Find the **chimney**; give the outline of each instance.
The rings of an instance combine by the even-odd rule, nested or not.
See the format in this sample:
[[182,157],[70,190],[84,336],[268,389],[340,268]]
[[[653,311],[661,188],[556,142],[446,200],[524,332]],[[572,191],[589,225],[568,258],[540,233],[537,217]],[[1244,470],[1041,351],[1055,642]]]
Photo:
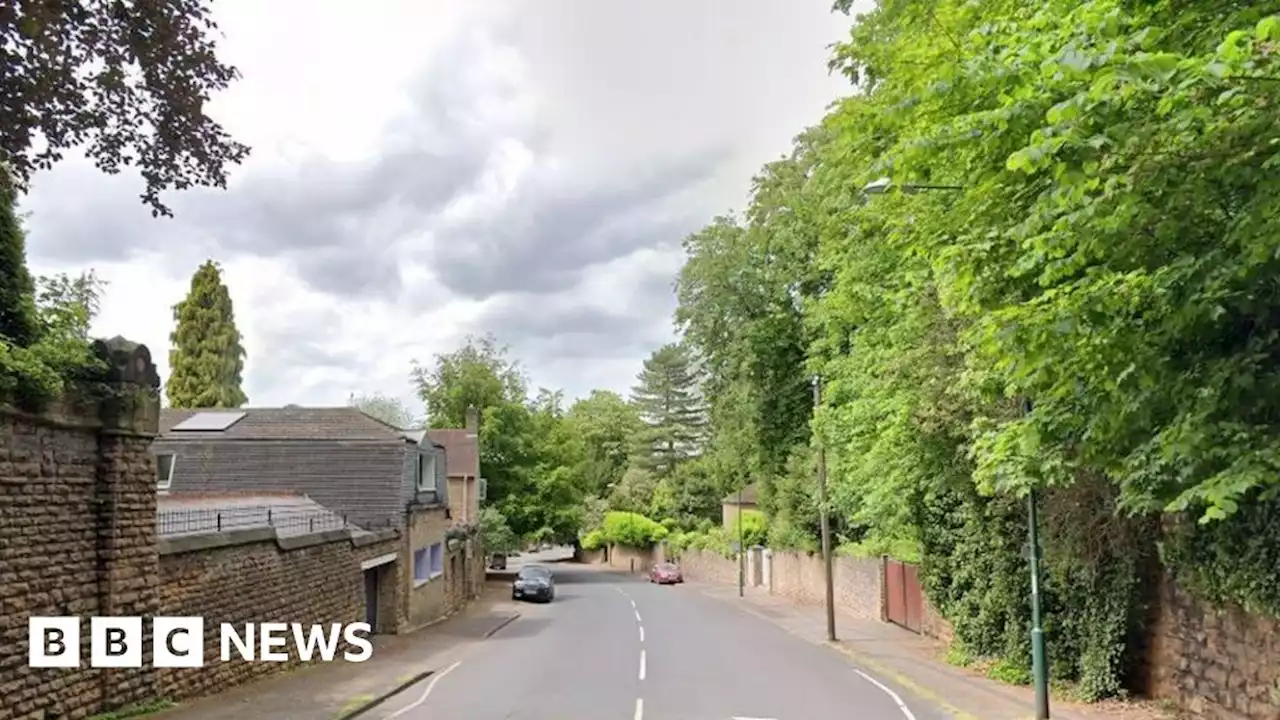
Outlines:
[[479,412],[473,405],[467,408],[465,416],[465,428],[470,434],[474,435],[478,434]]

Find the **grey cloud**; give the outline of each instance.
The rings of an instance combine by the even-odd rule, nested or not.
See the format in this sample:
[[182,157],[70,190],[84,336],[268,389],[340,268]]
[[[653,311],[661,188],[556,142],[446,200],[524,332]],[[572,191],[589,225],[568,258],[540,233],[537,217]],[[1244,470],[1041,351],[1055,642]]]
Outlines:
[[442,208],[471,189],[484,172],[498,142],[514,135],[536,144],[540,133],[517,114],[492,111],[493,102],[509,102],[515,90],[496,79],[469,71],[486,51],[482,36],[471,33],[444,47],[412,90],[410,111],[387,126],[383,148],[367,162],[338,162],[319,157],[285,170],[254,169],[234,180],[229,191],[196,188],[170,198],[177,218],[154,220],[138,201],[136,184],[129,175],[102,176],[85,163],[69,163],[40,178],[26,207],[39,218],[33,252],[48,260],[88,262],[120,260],[195,238],[209,238],[222,253],[244,253],[292,260],[304,282],[333,295],[396,298],[401,291],[398,264],[410,260],[399,243],[408,236],[426,231]]
[[728,154],[717,149],[670,161],[651,169],[632,174],[622,169],[608,177],[566,179],[549,173],[535,174],[501,212],[471,218],[440,228],[429,257],[442,283],[459,295],[481,298],[505,292],[546,292],[572,285],[589,266],[629,255],[637,249],[675,243],[705,221],[705,210],[684,202],[689,193],[714,176]]

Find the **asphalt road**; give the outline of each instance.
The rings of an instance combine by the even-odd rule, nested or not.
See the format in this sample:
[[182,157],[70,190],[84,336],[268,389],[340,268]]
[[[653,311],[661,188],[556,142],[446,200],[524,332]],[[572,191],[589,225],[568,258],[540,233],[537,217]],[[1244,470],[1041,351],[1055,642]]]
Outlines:
[[523,615],[462,660],[368,713],[370,720],[760,720],[938,720],[946,715],[860,673],[837,652],[789,634],[774,624],[686,586],[655,586],[644,581],[580,566],[554,564],[558,593],[553,603],[521,606]]

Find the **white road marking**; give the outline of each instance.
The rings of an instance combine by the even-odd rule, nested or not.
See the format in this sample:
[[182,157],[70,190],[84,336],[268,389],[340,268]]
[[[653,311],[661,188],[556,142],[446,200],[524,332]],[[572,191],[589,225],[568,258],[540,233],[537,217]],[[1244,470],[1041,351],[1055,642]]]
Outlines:
[[640,614],[637,610],[635,613],[635,617],[637,622],[642,622],[642,619]]
[[642,698],[637,698],[634,716],[634,720],[642,720],[643,716],[643,702]]
[[434,675],[424,690],[419,699],[387,716],[385,720],[391,720],[400,716],[424,703],[430,695],[438,681],[461,664],[458,660],[443,671]]
[[643,643],[644,641],[645,634],[643,624],[637,627],[639,627],[639,634],[640,642]]
[[897,693],[863,671],[853,668],[855,672],[866,680],[874,685],[890,696],[895,702],[905,718],[908,720],[916,720],[915,716],[910,710],[902,699]]
[[639,676],[639,680],[644,680],[646,673],[646,653],[642,648],[640,655]]
[[631,598],[630,602],[633,608],[637,608],[636,603],[633,598],[632,600]]

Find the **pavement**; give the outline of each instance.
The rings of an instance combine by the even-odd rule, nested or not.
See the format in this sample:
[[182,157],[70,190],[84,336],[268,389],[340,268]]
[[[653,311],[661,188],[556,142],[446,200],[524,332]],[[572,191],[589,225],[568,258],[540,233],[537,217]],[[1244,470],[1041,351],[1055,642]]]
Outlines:
[[370,720],[433,720],[445,717],[472,720],[842,720],[857,718],[893,720],[940,720],[949,716],[937,705],[892,682],[857,669],[840,654],[799,637],[776,624],[737,609],[693,586],[653,586],[643,579],[582,565],[554,565],[558,595],[551,604],[526,606],[521,617],[437,673],[360,717]]
[[455,661],[495,632],[519,617],[519,610],[509,600],[509,584],[489,583],[481,597],[461,612],[445,620],[409,634],[374,636],[374,651],[370,659],[357,665],[341,662],[316,664],[281,673],[211,696],[194,700],[151,716],[163,720],[335,720],[355,717],[360,710],[399,692],[405,687]]

